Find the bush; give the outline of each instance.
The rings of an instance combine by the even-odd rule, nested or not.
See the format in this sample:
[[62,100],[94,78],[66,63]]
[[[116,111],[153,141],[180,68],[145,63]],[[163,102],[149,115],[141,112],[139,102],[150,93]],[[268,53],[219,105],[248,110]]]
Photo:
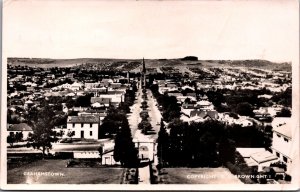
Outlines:
[[276,182],[278,180],[283,180],[283,175],[276,175],[275,178]]
[[291,181],[292,176],[291,178],[291,176],[287,174],[284,179],[286,181]]

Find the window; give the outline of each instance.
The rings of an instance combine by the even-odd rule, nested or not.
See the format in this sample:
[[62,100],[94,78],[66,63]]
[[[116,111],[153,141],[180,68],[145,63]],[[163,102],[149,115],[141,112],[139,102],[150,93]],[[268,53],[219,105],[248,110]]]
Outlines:
[[276,153],[276,156],[279,157],[280,157],[280,155],[277,151]]
[[92,131],[90,131],[90,136],[92,136]]
[[91,129],[93,124],[91,123],[90,123],[90,127]]
[[283,156],[283,160],[286,164],[287,162],[287,157]]
[[75,123],[73,123],[73,129],[75,127]]
[[83,125],[85,124],[81,123],[81,127],[85,126]]
[[288,139],[284,137],[284,141],[288,142]]
[[277,136],[279,139],[281,137],[278,133]]

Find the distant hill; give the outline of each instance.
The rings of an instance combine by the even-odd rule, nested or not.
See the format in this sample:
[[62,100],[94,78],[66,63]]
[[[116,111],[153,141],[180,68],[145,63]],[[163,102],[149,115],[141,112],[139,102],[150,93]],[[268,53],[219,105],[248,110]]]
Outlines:
[[[47,68],[56,67],[71,67],[90,68],[97,69],[114,70],[137,71],[141,68],[142,59],[121,59],[99,58],[87,58],[65,59],[36,58],[8,58],[8,65],[16,65]],[[260,69],[276,70],[291,71],[292,69],[291,63],[286,62],[282,63],[278,63],[272,62],[265,60],[200,60],[193,56],[187,56],[187,57],[175,59],[145,59],[146,67],[152,68],[167,67],[175,67],[181,69],[188,67],[241,67],[262,68]]]

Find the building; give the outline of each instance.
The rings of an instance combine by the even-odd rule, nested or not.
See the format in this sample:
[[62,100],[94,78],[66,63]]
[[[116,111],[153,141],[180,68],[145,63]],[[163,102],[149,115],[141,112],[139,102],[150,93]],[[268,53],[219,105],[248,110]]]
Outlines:
[[287,170],[289,170],[290,165],[292,162],[292,157],[291,159],[292,151],[292,139],[291,122],[291,118],[281,117],[283,118],[274,118],[273,123],[272,121],[273,131],[273,140],[272,144],[271,149],[274,155],[278,157],[280,161],[284,162],[287,166]]
[[273,163],[278,161],[278,158],[273,154],[268,151],[265,150],[265,148],[236,148],[237,152],[243,157],[246,164],[250,167],[257,167],[257,171],[261,172],[262,171],[267,167],[268,167]]
[[67,132],[72,131],[70,132],[74,132],[74,134],[73,138],[77,138],[96,139],[96,141],[99,137],[100,117],[95,115],[83,115],[81,116],[69,116],[67,120]]
[[21,132],[23,135],[23,140],[27,140],[29,138],[30,134],[33,134],[33,130],[32,129],[28,124],[24,123],[20,123],[18,124],[13,124],[9,126],[8,125],[7,133],[8,135],[6,136],[11,135],[16,135],[16,134]]

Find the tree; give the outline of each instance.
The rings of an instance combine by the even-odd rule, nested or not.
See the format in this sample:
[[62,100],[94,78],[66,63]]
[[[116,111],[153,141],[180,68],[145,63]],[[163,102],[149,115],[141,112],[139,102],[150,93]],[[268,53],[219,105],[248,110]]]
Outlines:
[[134,167],[137,166],[138,161],[137,152],[137,151],[134,144],[132,140],[132,137],[127,118],[125,117],[122,122],[121,125],[118,130],[117,134],[115,138],[114,155],[114,159],[117,163],[118,162],[120,161],[122,166]]
[[149,121],[147,120],[143,120],[138,124],[138,128],[141,129],[143,134],[148,134],[146,133],[152,129],[152,127]]
[[239,103],[236,108],[235,110],[237,111],[235,112],[242,116],[252,116],[254,115],[252,105],[247,102],[242,102],[244,103]]
[[92,94],[88,94],[84,96],[79,96],[76,100],[74,105],[77,107],[81,106],[82,107],[89,107],[91,103],[90,104],[91,98],[92,97],[94,96],[92,92]]
[[9,143],[12,148],[13,145],[15,141],[16,143],[15,135],[13,134],[11,134],[7,136],[7,143]]
[[234,145],[234,141],[230,140],[226,137],[222,137],[219,144],[219,159],[221,163],[225,164],[226,162],[230,162],[234,164],[235,156],[235,150],[236,150]]
[[167,160],[168,154],[169,140],[169,136],[164,125],[163,120],[161,118],[160,129],[158,133],[158,137],[157,142],[158,143],[157,148],[158,153],[157,155],[159,159],[159,163],[163,166],[164,165],[166,160]]
[[104,137],[104,136],[108,135],[108,137],[111,137],[112,135],[117,133],[118,129],[121,125],[122,122],[125,117],[126,119],[126,117],[125,113],[121,111],[116,109],[112,106],[108,109],[108,113],[107,115],[104,119],[102,125],[100,126],[100,130],[99,132],[100,136]]
[[72,138],[75,134],[75,132],[74,131],[69,131],[67,134],[67,135],[71,140],[72,142]]
[[15,137],[16,142],[21,142],[23,139],[23,133],[21,132],[16,132]]
[[184,122],[179,119],[173,119],[175,120],[171,121],[168,127],[169,129],[170,127],[170,134],[169,138],[170,144],[168,154],[168,162],[174,165],[175,166],[179,166],[185,163],[185,157],[183,144],[184,138],[184,131],[187,126]]
[[52,144],[51,143],[57,140],[57,139],[53,130],[52,130],[54,126],[53,119],[52,119],[55,114],[54,113],[49,107],[50,106],[46,106],[39,112],[38,116],[38,120],[37,121],[32,123],[33,127],[33,133],[31,138],[30,139],[31,142],[33,147],[42,151],[43,157],[45,154],[46,150],[48,150],[52,148]]
[[98,149],[99,154],[102,159],[103,151],[103,145],[102,143]]
[[283,107],[285,108],[280,109],[282,110],[276,114],[276,117],[291,117],[291,111],[287,108]]

